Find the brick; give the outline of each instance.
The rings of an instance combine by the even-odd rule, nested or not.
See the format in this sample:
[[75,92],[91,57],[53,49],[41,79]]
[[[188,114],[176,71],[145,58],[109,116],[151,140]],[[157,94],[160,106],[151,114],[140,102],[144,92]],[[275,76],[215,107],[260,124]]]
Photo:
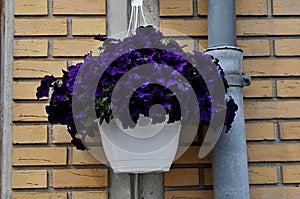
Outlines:
[[46,104],[36,103],[18,103],[13,105],[13,121],[18,122],[47,122],[48,120],[48,118],[45,109]]
[[13,154],[12,161],[14,166],[31,166],[56,165],[66,165],[67,157],[67,152],[66,148],[60,147],[37,147],[33,148],[27,147],[23,147],[21,148],[13,148]]
[[292,183],[299,183],[300,181],[300,165],[290,165],[286,166],[282,166],[283,183],[285,184]]
[[207,15],[208,11],[208,1],[206,0],[197,0],[198,10],[198,15]]
[[45,170],[16,170],[12,172],[12,188],[15,189],[19,189],[38,188],[47,188],[47,171]]
[[90,19],[84,18],[86,19],[72,19],[72,35],[96,35],[100,34],[102,35],[106,35],[106,20],[105,18],[101,19]]
[[278,80],[277,83],[277,96],[280,97],[300,97],[300,93],[299,95],[300,89],[300,81],[298,80]]
[[165,191],[164,195],[165,197],[165,199],[183,199],[187,198],[194,199],[213,199],[213,191],[211,190],[190,190],[182,191],[184,190],[180,190],[176,191]]
[[256,167],[249,167],[249,180],[250,184],[276,184],[278,183],[277,168],[277,167],[258,166],[254,166]]
[[258,103],[256,102],[245,102],[245,118],[248,119],[265,119],[286,118],[299,118],[300,116],[300,112],[294,107],[298,107],[300,106],[300,102],[298,101],[273,101],[265,102],[267,101],[262,101]]
[[300,148],[300,144],[248,144],[248,161],[251,162],[281,162],[292,161],[292,162],[300,160],[300,156],[299,152]]
[[248,98],[255,97],[272,97],[273,95],[272,85],[272,81],[264,80],[259,80],[257,81],[252,81],[250,86],[249,87],[245,87],[243,90],[244,97],[250,97]]
[[208,47],[208,40],[199,40],[198,44],[199,46],[199,50],[200,52],[204,52]]
[[256,36],[281,35],[297,35],[299,34],[300,24],[298,23],[298,19],[252,19],[250,20],[237,20],[237,35],[242,36]]
[[53,127],[53,131],[51,135],[52,137],[52,142],[56,144],[59,143],[70,143],[71,141],[71,137],[68,132],[67,129],[68,128],[64,125],[54,125]]
[[247,59],[243,60],[243,69],[244,73],[248,74],[254,77],[265,77],[284,76],[300,76],[300,70],[299,66],[300,64],[300,60],[298,59]]
[[300,188],[298,187],[276,187],[272,188],[251,188],[250,191],[251,199],[267,199],[271,198],[282,199],[295,199],[299,197],[300,193]]
[[56,188],[79,188],[83,187],[86,188],[91,187],[89,188],[95,187],[93,188],[102,187],[107,187],[108,185],[108,176],[107,178],[108,173],[107,169],[64,169],[60,170],[53,170],[53,187]]
[[27,1],[21,0],[14,0],[14,15],[47,15],[48,13],[48,4],[47,0],[25,0]]
[[18,100],[35,100],[37,99],[36,94],[36,90],[37,88],[40,84],[40,82],[14,82],[13,85],[13,99]]
[[160,16],[192,16],[193,14],[193,0],[187,0],[183,1],[179,0],[161,0],[159,1],[160,7]]
[[12,194],[12,198],[10,199],[67,199],[67,193],[61,192],[57,193],[53,192],[44,193],[36,192],[15,192],[13,193]]
[[172,169],[168,172],[164,174],[164,185],[167,186],[197,186],[200,184],[199,179],[199,170],[198,168],[194,168],[192,169]]
[[[277,184],[278,180],[277,173],[277,168],[275,167],[266,167],[257,166],[253,167],[249,167],[248,169],[249,175],[249,183],[252,184]],[[204,171],[204,185],[207,186],[212,186],[213,184],[213,173],[211,168],[205,168]]]
[[267,15],[267,0],[237,0],[236,3],[236,11],[237,15]]
[[300,2],[296,0],[273,0],[273,15],[300,15],[300,9],[299,11],[300,3]]
[[256,123],[250,122],[252,123],[246,123],[246,136],[248,141],[252,141],[267,140],[275,140],[275,136],[274,133],[275,129],[274,128],[274,124],[270,122],[262,122]]
[[82,60],[78,59],[74,59],[76,60],[72,60],[71,64],[74,65],[76,65],[78,63],[83,63],[83,60],[81,59]]
[[46,144],[47,142],[47,126],[45,125],[29,125],[31,126],[17,125],[19,126],[14,125],[12,128],[13,132],[13,144]]
[[[65,125],[53,125],[53,128],[51,136],[52,140],[53,143],[57,144],[66,143],[70,143],[71,141],[71,137],[68,132],[67,130],[67,126]],[[93,144],[97,143],[96,144],[100,142],[100,136],[98,136],[90,137],[88,134],[85,139],[87,145],[88,144],[93,143]],[[99,148],[97,146],[96,150],[98,150],[94,153],[97,153]],[[91,147],[90,150],[94,150],[95,149]],[[102,149],[101,150],[102,152]]]
[[167,20],[164,19],[160,20],[160,27],[162,30],[162,32],[169,36],[173,36],[178,35],[176,32],[169,31],[167,32],[163,30],[164,28],[176,31],[183,34],[191,36],[206,36],[207,34],[207,20]]
[[87,53],[91,51],[95,51],[101,43],[101,42],[94,40],[76,40],[72,39],[74,40],[54,40],[53,43],[53,56],[58,57],[82,57]]
[[[275,40],[275,55],[280,56],[298,56],[300,53],[300,47],[299,49],[300,44],[300,40],[298,39],[281,39],[279,40]],[[298,31],[300,28],[299,26]]]
[[194,45],[194,40],[190,39],[191,40],[176,40],[177,43],[181,46],[186,46],[182,49],[186,52],[191,52],[195,50]]
[[211,168],[204,168],[204,185],[207,186],[212,186],[213,184],[213,172]]
[[72,164],[75,165],[94,165],[101,164],[97,158],[92,155],[94,154],[89,151],[81,151],[74,148],[73,149],[73,157]]
[[41,78],[45,76],[46,75],[53,75],[56,77],[61,77],[62,75],[61,69],[66,69],[67,63],[66,61],[52,60],[51,61],[47,60],[42,61],[32,60],[18,60],[13,62],[13,77],[16,78]]
[[[237,15],[267,15],[267,1],[265,0],[237,0],[236,3],[236,11]],[[201,15],[207,15],[207,0],[198,0],[198,14]]]
[[296,140],[300,139],[299,133],[300,131],[300,123],[298,122],[281,122],[279,123],[280,131],[280,138],[283,140]]
[[[182,136],[180,141],[182,143],[187,143],[191,142],[192,137],[194,137],[194,139],[192,141],[195,143],[200,143],[198,142],[199,138],[197,135],[198,126],[193,125],[190,125],[186,126],[181,126],[181,129],[180,134],[183,134],[187,136]],[[205,126],[203,126],[202,130],[203,134],[203,138],[206,134],[205,134],[207,131],[207,127]]]
[[86,192],[72,192],[72,199],[96,199],[94,198],[101,199],[108,199],[108,193],[107,191],[95,192],[88,192],[84,191]]
[[268,40],[238,40],[237,42],[237,46],[243,50],[244,52],[243,51],[244,56],[268,56],[270,55],[270,51],[269,42]]
[[48,52],[48,41],[43,39],[37,39],[33,40],[29,39],[31,40],[15,40],[14,43],[14,56],[17,57],[46,57]]
[[48,36],[67,35],[67,20],[65,19],[54,19],[40,18],[24,19],[20,19],[16,18],[14,22],[14,34],[17,36]]
[[106,1],[104,0],[53,0],[53,14],[56,15],[102,15],[106,14]]
[[206,157],[202,159],[199,158],[198,155],[200,148],[199,146],[190,146],[186,152],[179,158],[173,163],[176,164],[196,164],[207,163],[211,163],[211,156],[209,155]]

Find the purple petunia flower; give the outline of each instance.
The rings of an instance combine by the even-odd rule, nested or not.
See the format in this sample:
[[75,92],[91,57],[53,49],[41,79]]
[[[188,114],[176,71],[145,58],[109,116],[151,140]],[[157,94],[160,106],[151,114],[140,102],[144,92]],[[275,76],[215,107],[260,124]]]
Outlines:
[[[48,96],[49,88],[53,86],[53,92],[51,96],[49,104],[46,108],[49,122],[53,124],[60,124],[67,125],[68,131],[72,138],[72,142],[77,148],[82,150],[86,149],[84,143],[84,138],[77,137],[78,133],[86,131],[90,126],[91,122],[88,117],[91,111],[95,111],[98,118],[102,121],[108,122],[113,118],[111,104],[120,104],[118,117],[124,128],[133,128],[139,119],[140,115],[149,116],[151,107],[157,104],[161,105],[169,117],[168,123],[172,123],[188,117],[194,110],[189,110],[187,104],[191,103],[188,96],[185,100],[185,104],[180,104],[176,96],[178,94],[184,95],[186,91],[192,89],[195,93],[197,99],[200,112],[199,121],[208,124],[215,117],[217,110],[213,110],[212,105],[212,98],[208,88],[213,88],[216,81],[221,78],[227,93],[228,84],[223,70],[218,63],[218,61],[211,56],[196,51],[192,54],[184,52],[178,43],[165,37],[160,31],[148,26],[149,27],[141,27],[136,30],[136,34],[121,41],[116,39],[107,38],[98,34],[95,39],[103,42],[100,56],[94,56],[90,53],[84,56],[84,62],[67,67],[67,71],[63,71],[63,78],[58,80],[52,76],[45,76],[37,90],[37,98]],[[129,106],[123,102],[124,100],[122,96],[112,99],[112,92],[124,92],[121,90],[114,90],[117,83],[127,73],[131,70],[145,64],[152,64],[155,68],[155,74],[144,75],[132,74],[128,75],[124,82],[125,88],[136,89],[129,100]],[[227,104],[225,123],[227,131],[231,128],[238,108],[231,96],[227,101],[220,93],[214,104]],[[162,85],[151,83],[150,75],[160,75],[168,66],[174,70],[174,78],[179,73],[184,76],[189,84],[165,77],[158,78],[158,82]],[[72,98],[81,100],[90,99],[95,99],[95,107],[88,107],[83,111],[79,113],[73,114],[72,107]],[[165,116],[155,112],[151,112],[153,124],[165,121]],[[144,82],[138,89],[134,88],[134,82],[142,80]],[[177,87],[180,93],[173,93],[170,88]],[[94,85],[96,79],[98,83],[94,93],[91,85]],[[129,116],[135,123],[127,122],[129,109]],[[74,119],[79,120],[80,124],[75,126]],[[201,68],[200,73],[194,66]],[[82,68],[85,73],[79,74]],[[181,112],[180,105],[185,112]],[[101,70],[101,79],[98,75]],[[151,46],[156,46],[156,48],[151,48]],[[217,70],[218,73],[212,73]]]
[[53,76],[46,76],[42,79],[41,84],[37,89],[36,97],[39,99],[43,97],[48,97],[49,93],[49,89],[52,85],[52,83],[56,81],[56,78]]

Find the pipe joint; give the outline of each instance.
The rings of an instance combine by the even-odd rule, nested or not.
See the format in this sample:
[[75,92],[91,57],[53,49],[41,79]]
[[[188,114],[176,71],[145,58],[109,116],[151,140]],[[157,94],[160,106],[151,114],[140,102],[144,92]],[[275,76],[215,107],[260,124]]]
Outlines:
[[248,86],[251,84],[251,80],[250,76],[242,73],[242,69],[243,51],[240,49],[234,46],[217,46],[215,47],[211,47],[206,50],[205,53],[209,54],[216,58],[220,61],[219,63],[224,70],[229,86],[239,87],[243,87]]

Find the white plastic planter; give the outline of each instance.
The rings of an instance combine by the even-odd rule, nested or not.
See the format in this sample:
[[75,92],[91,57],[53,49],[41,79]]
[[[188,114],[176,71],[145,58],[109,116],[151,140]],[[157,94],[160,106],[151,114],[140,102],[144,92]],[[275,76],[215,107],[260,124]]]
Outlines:
[[137,127],[133,130],[121,130],[116,122],[113,120],[108,124],[104,122],[99,128],[103,146],[105,154],[110,165],[115,173],[137,173],[160,172],[164,172],[169,171],[171,165],[175,157],[177,151],[181,126],[180,122],[176,122],[171,124],[166,124],[166,123],[147,126],[148,127]]

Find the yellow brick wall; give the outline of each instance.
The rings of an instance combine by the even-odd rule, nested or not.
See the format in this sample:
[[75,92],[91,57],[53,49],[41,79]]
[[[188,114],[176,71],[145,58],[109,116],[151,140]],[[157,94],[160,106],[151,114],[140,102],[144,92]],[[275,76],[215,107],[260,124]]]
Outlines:
[[106,0],[15,0],[15,28],[13,75],[14,79],[13,88],[13,160],[12,187],[13,191],[12,199],[43,199],[47,198],[64,199],[92,199],[96,198],[103,199],[108,198],[107,188],[108,184],[108,170],[87,153],[75,150],[70,143],[70,138],[65,126],[52,126],[47,123],[47,116],[45,112],[46,101],[37,101],[35,96],[36,88],[39,84],[40,79],[45,75],[53,74],[58,77],[62,77],[61,70],[74,62],[82,60],[83,55],[97,46],[99,42],[93,41],[93,36],[99,34],[106,34]]
[[[299,153],[300,147],[299,139],[300,125],[300,113],[297,109],[300,105],[300,66],[300,25],[299,21],[300,11],[300,1],[296,0],[236,0],[237,24],[237,44],[244,52],[243,71],[252,76],[252,85],[244,89],[246,126],[246,132],[248,149],[249,171],[249,177],[251,193],[251,199],[274,198],[298,198],[300,194],[298,186],[300,182],[300,157]],[[182,198],[213,198],[213,186],[211,164],[209,157],[204,160],[197,160],[198,146],[193,146],[175,163],[171,172],[165,174],[165,199]],[[160,0],[160,27],[174,29],[190,36],[198,42],[199,51],[207,48],[207,0]]]
[[[46,101],[36,101],[35,89],[43,75],[51,74],[61,77],[61,69],[80,60],[87,51],[94,49],[98,43],[94,41],[92,35],[106,33],[105,0],[15,0],[15,32],[13,73],[14,77],[13,92],[14,105],[13,114],[13,199],[38,199],[42,198],[81,199],[107,198],[107,169],[86,152],[77,151],[70,144],[70,138],[63,125],[50,126],[47,122],[47,117],[44,109]],[[244,50],[243,71],[252,76],[253,84],[244,90],[247,141],[248,145],[249,175],[252,199],[271,198],[297,198],[300,194],[300,189],[296,187],[300,182],[300,160],[299,149],[300,113],[297,108],[300,104],[299,97],[300,67],[300,26],[299,22],[300,10],[300,0],[237,0],[237,24],[238,46]],[[175,162],[171,171],[164,176],[165,199],[184,198],[213,198],[211,161],[210,157],[200,160],[197,155],[199,148],[197,140],[181,158]],[[207,48],[207,0],[159,0],[160,6],[161,28],[169,28],[187,34],[197,41],[179,41],[188,44],[187,50]]]

